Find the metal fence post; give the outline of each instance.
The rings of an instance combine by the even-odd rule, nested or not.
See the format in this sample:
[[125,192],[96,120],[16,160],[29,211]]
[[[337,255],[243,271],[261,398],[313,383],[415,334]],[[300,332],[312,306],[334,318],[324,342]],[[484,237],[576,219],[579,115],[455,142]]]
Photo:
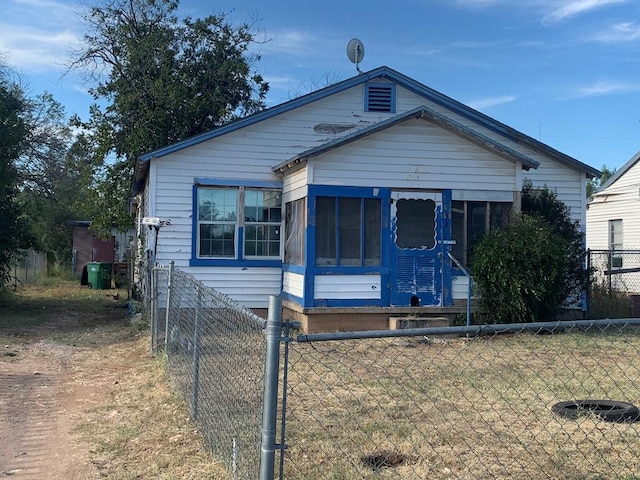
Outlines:
[[156,349],[158,321],[156,307],[157,309],[157,292],[156,288],[157,280],[156,278],[157,272],[154,268],[151,268],[149,274],[150,272],[150,280],[149,278],[150,286],[149,292],[150,304],[150,310],[151,332],[151,353],[154,354]]
[[202,291],[200,285],[196,285],[197,299],[194,322],[193,345],[193,374],[192,397],[192,402],[191,406],[192,412],[192,419],[197,419],[198,411],[199,379],[199,351],[200,347],[199,343],[199,321],[202,297]]
[[171,291],[172,275],[174,267],[174,261],[171,260],[168,274],[167,289],[167,302],[166,307],[165,330],[165,340],[164,338],[165,356],[167,353],[167,348],[169,332],[170,303],[171,297]]
[[281,298],[277,296],[270,296],[267,322],[266,327],[266,352],[264,385],[262,431],[261,447],[260,470],[259,480],[274,480],[275,452],[277,448],[276,441],[276,434],[279,369],[280,346],[282,327],[282,307]]

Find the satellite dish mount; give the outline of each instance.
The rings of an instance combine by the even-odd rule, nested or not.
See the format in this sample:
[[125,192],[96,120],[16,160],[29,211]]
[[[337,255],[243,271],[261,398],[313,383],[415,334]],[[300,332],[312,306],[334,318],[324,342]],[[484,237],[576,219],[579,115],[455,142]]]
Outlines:
[[356,70],[360,73],[362,73],[359,67],[359,63],[363,60],[364,56],[364,46],[362,42],[357,38],[353,38],[348,42],[347,49],[347,55],[350,61],[355,64]]

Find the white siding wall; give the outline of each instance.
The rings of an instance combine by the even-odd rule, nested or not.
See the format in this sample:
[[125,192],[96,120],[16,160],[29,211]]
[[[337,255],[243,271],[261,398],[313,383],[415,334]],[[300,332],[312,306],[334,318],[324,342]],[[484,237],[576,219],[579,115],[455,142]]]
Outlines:
[[283,204],[307,196],[308,186],[308,173],[309,167],[306,165],[292,173],[288,173],[283,180]]
[[464,300],[468,299],[468,291],[469,279],[465,276],[453,276],[452,279],[452,298],[455,300]]
[[381,299],[381,279],[379,275],[316,275],[315,280],[314,299]]
[[304,275],[288,272],[283,272],[283,292],[288,293],[295,296],[299,298],[303,298],[304,294]]
[[623,219],[623,249],[640,249],[640,161],[629,169],[615,182],[607,189],[597,194],[589,205],[587,212],[587,247],[591,249],[609,249],[609,241],[608,224],[609,220]]
[[318,184],[439,189],[445,188],[508,191],[520,190],[515,185],[516,164],[489,153],[475,145],[422,120],[411,120],[322,155],[313,161],[314,183]]

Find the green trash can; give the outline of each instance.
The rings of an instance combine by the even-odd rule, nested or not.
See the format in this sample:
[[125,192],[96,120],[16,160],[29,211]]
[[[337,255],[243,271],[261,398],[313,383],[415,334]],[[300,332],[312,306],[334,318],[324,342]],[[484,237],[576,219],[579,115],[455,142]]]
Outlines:
[[111,278],[112,264],[104,262],[88,262],[87,266],[88,284],[89,288],[98,289],[111,289]]

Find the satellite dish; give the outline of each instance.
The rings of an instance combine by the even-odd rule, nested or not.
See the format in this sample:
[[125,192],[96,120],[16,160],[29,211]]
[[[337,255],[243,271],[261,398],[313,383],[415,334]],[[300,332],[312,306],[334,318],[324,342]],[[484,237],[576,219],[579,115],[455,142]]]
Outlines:
[[359,63],[363,60],[364,56],[364,46],[362,42],[357,38],[353,38],[348,42],[347,49],[347,55],[350,61],[356,65],[357,71],[361,73],[361,71],[359,68]]

